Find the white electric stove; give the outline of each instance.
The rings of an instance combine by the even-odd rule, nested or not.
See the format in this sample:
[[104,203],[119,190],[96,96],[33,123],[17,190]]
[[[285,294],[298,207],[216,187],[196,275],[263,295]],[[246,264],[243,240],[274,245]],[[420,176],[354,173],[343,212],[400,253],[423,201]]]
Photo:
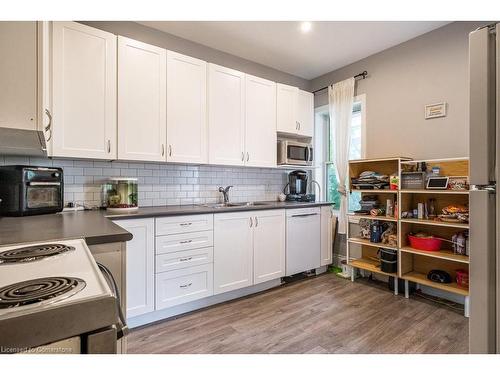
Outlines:
[[[112,327],[116,339],[116,325],[120,322],[113,281],[107,281],[112,275],[99,268],[86,244],[83,240],[65,240],[4,247],[0,247],[0,331],[4,332],[0,344],[5,347],[30,348],[73,337],[78,338],[106,327]],[[14,323],[17,327],[16,332],[11,328]],[[92,347],[81,351],[92,351]]]

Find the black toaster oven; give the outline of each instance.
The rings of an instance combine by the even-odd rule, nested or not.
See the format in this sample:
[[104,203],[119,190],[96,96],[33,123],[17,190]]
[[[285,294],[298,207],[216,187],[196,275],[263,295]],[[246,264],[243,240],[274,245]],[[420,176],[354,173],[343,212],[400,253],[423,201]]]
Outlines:
[[14,165],[12,166],[0,166],[0,215],[7,216],[24,216],[59,212],[63,210],[64,200],[63,171],[61,168],[26,166]]

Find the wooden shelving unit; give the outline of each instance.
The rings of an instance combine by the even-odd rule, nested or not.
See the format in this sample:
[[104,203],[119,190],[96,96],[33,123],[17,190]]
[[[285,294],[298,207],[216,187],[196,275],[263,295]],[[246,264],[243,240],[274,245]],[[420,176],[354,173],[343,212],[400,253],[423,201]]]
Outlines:
[[[437,190],[415,189],[381,190],[360,190],[351,188],[351,192],[360,192],[362,196],[367,195],[375,195],[383,205],[388,197],[394,197],[394,202],[398,201],[398,210],[397,217],[374,216],[362,214],[349,214],[348,220],[347,245],[348,264],[354,268],[387,276],[395,277],[395,287],[399,277],[406,282],[405,295],[408,299],[409,282],[459,295],[465,297],[465,316],[468,316],[469,296],[469,291],[457,285],[455,281],[457,270],[469,270],[469,256],[454,254],[451,247],[451,243],[445,241],[440,251],[431,252],[412,248],[408,242],[407,235],[411,232],[424,232],[450,240],[454,233],[469,230],[469,224],[460,222],[449,222],[433,219],[401,218],[402,212],[416,208],[417,204],[427,202],[431,198],[435,200],[437,213],[450,204],[469,205],[469,190]],[[370,159],[351,161],[349,167],[350,177],[357,177],[362,171],[369,170],[389,175],[397,173],[401,184],[401,172],[416,163],[425,162],[428,168],[439,167],[441,175],[448,176],[469,176],[469,165],[468,158],[437,159],[427,160],[413,160],[408,158],[396,157],[394,158]],[[384,245],[380,243],[373,243],[368,239],[360,238],[359,234],[351,229],[351,225],[359,219],[377,220],[397,224],[398,245],[394,247]],[[379,264],[376,260],[378,248],[386,248],[398,251],[398,272],[393,274],[382,272]],[[443,284],[430,281],[427,277],[428,272],[434,269],[439,269],[449,272],[454,282],[447,284]],[[354,246],[356,246],[358,256],[354,256]],[[395,288],[395,294],[399,293]]]
[[[400,196],[398,232],[399,236],[399,276],[407,282],[414,282],[421,285],[460,295],[465,297],[465,315],[468,316],[469,296],[468,290],[458,286],[455,280],[457,270],[469,270],[469,256],[453,254],[451,242],[443,242],[442,249],[436,252],[419,250],[411,247],[406,236],[411,232],[424,232],[432,235],[450,240],[454,233],[469,230],[469,223],[440,221],[431,219],[402,218],[402,213],[416,208],[417,204],[427,202],[431,198],[435,200],[437,214],[441,209],[451,204],[455,204],[468,206],[469,200],[469,190],[438,190],[416,189],[401,189]],[[439,166],[441,175],[448,176],[469,176],[469,164],[467,158],[455,158],[451,159],[442,159],[410,161],[405,161],[401,163],[400,173],[408,167],[424,161],[429,169]],[[436,283],[427,278],[428,271],[438,269],[446,271],[451,275],[453,282],[449,284]]]
[[[378,216],[374,216],[367,214],[350,214],[348,218],[347,233],[347,254],[348,264],[354,268],[386,276],[394,277],[395,281],[395,294],[398,295],[398,272],[392,273],[383,272],[380,267],[380,262],[376,260],[378,249],[382,248],[398,251],[398,246],[390,246],[385,244],[372,242],[368,239],[360,237],[358,232],[352,230],[351,226],[355,225],[355,221],[361,219],[376,220],[397,226],[398,221],[396,217]],[[349,168],[350,182],[352,177],[358,177],[361,172],[366,171],[373,171],[390,176],[391,175],[400,175],[400,165],[401,161],[406,161],[411,159],[400,157],[393,157],[389,158],[367,159],[350,161]],[[394,190],[386,189],[355,189],[350,184],[350,193],[361,193],[362,198],[364,195],[376,196],[383,206],[387,199],[392,199],[395,204],[399,199],[399,189]],[[354,269],[351,276],[354,282]]]

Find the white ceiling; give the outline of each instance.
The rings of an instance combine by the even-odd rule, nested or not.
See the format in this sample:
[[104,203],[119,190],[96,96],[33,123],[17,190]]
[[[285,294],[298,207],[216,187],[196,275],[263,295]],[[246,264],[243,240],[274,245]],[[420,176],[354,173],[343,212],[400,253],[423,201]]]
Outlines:
[[210,21],[197,22],[177,21],[152,21],[139,23],[243,58],[307,79],[311,79],[359,60],[445,25],[449,22],[423,22],[419,21],[403,22],[348,22],[330,21],[312,22],[312,30],[306,34],[300,31],[301,22],[289,21],[232,21],[228,22]]

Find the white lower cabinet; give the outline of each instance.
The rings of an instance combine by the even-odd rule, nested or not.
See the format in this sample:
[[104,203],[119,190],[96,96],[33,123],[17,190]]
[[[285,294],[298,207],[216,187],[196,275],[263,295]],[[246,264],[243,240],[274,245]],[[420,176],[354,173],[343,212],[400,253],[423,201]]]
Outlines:
[[127,308],[126,314],[128,318],[154,311],[154,252],[154,218],[142,219],[118,220],[114,223],[129,231],[133,235],[133,239],[127,243],[126,270],[126,300]]
[[253,222],[253,212],[238,212],[234,213],[214,214],[214,294],[217,294],[249,286],[253,284]]
[[332,258],[333,251],[334,223],[336,222],[336,218],[333,214],[331,206],[322,206],[321,209],[321,258],[320,262],[321,266],[330,265],[333,261],[333,256]]
[[156,222],[155,293],[156,310],[164,309],[213,295],[213,214],[206,215],[191,215],[157,218]]
[[214,215],[214,294],[217,294],[249,286],[263,282],[279,278],[284,275],[285,268],[285,221],[284,210],[268,210],[266,211],[255,211],[221,214]]
[[254,284],[276,279],[285,275],[285,214],[284,210],[272,210],[268,211],[260,211],[255,217],[255,222],[253,240],[254,249],[253,266]]
[[170,307],[202,298],[207,297],[213,294],[213,264],[206,264],[167,272],[163,272],[156,275],[156,310]]

